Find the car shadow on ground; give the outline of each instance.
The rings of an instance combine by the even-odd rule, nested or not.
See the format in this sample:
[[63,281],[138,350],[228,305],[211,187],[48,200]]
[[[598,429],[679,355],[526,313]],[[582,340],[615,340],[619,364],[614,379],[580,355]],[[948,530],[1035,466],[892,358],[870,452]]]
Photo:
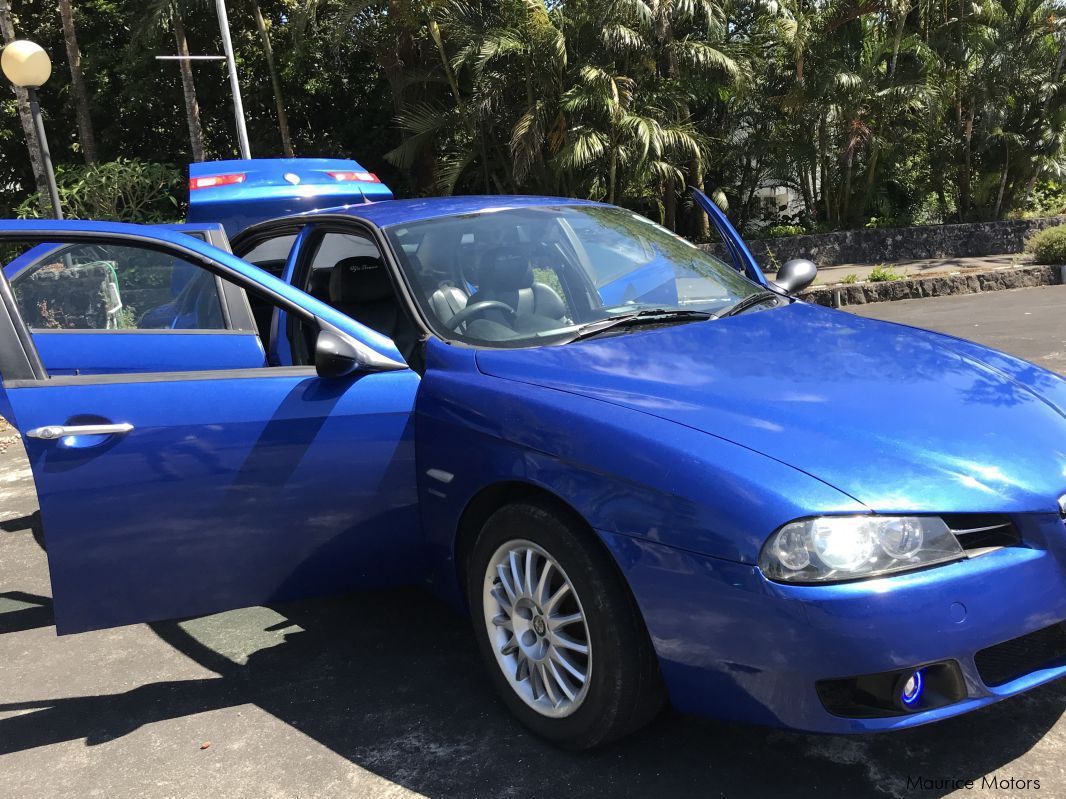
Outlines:
[[[276,606],[284,620],[270,625],[279,642],[234,661],[194,633],[196,622],[151,624],[158,637],[218,676],[147,684],[122,693],[0,704],[0,712],[18,712],[0,720],[0,754],[84,738],[89,746],[112,741],[152,722],[252,703],[359,766],[427,797],[482,796],[663,796],[680,797],[798,795],[846,791],[849,796],[942,796],[948,789],[915,790],[907,779],[966,780],[990,773],[1026,778],[1001,770],[1036,744],[1066,710],[1066,688],[1056,684],[953,721],[891,735],[859,738],[805,735],[682,717],[668,711],[644,731],[593,753],[565,753],[527,734],[490,691],[468,622],[420,590],[393,590]],[[50,624],[51,606],[47,597],[18,596],[15,601],[21,621],[10,626],[0,621],[0,632]]]

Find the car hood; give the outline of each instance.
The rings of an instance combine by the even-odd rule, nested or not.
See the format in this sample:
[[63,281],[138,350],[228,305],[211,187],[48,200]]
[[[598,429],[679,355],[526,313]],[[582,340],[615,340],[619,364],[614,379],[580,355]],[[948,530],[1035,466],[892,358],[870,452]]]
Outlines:
[[726,318],[533,349],[478,351],[477,364],[485,374],[569,392],[648,413],[733,442],[795,467],[839,489],[875,511],[995,512],[1054,510],[1066,487],[1066,381],[1050,372],[976,345],[920,329],[871,320],[813,305],[793,303],[788,306]]

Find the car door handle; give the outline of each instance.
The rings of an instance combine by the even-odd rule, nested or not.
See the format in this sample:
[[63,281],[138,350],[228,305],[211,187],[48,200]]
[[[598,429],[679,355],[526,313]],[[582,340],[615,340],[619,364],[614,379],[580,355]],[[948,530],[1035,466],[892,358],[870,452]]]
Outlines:
[[120,423],[117,424],[77,425],[63,426],[45,426],[32,429],[26,432],[27,437],[45,440],[54,440],[70,436],[113,435],[124,435],[134,429],[133,425],[128,423]]

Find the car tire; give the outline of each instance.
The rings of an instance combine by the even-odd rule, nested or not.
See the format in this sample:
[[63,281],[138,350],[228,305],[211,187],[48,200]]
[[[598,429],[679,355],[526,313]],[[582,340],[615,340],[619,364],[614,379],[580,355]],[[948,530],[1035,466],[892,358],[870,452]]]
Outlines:
[[665,694],[654,650],[635,602],[619,570],[592,532],[570,513],[547,502],[525,501],[500,508],[486,521],[468,556],[466,572],[467,593],[478,645],[495,686],[510,710],[532,731],[562,747],[576,750],[592,748],[624,736],[649,722],[663,706]]

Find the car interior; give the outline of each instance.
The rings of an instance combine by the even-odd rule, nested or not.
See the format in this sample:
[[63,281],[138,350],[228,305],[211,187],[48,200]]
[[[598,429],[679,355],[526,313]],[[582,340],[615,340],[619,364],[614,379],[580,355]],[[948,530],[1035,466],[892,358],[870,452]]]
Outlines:
[[[518,335],[557,328],[569,320],[568,303],[561,293],[563,283],[555,277],[556,288],[536,278],[554,275],[545,258],[547,246],[521,241],[503,242],[497,237],[486,240],[459,224],[430,229],[405,254],[420,302],[435,323],[460,337],[465,333],[476,339],[505,341]],[[419,351],[419,329],[399,297],[386,264],[374,241],[355,233],[325,231],[311,246],[312,255],[297,266],[294,284],[357,321],[391,339],[409,364],[416,368],[422,357]],[[286,235],[260,243],[243,257],[280,278],[296,235]],[[267,303],[250,296],[256,324],[264,341],[268,342],[273,308]],[[311,352],[310,332],[289,330],[295,356]]]

